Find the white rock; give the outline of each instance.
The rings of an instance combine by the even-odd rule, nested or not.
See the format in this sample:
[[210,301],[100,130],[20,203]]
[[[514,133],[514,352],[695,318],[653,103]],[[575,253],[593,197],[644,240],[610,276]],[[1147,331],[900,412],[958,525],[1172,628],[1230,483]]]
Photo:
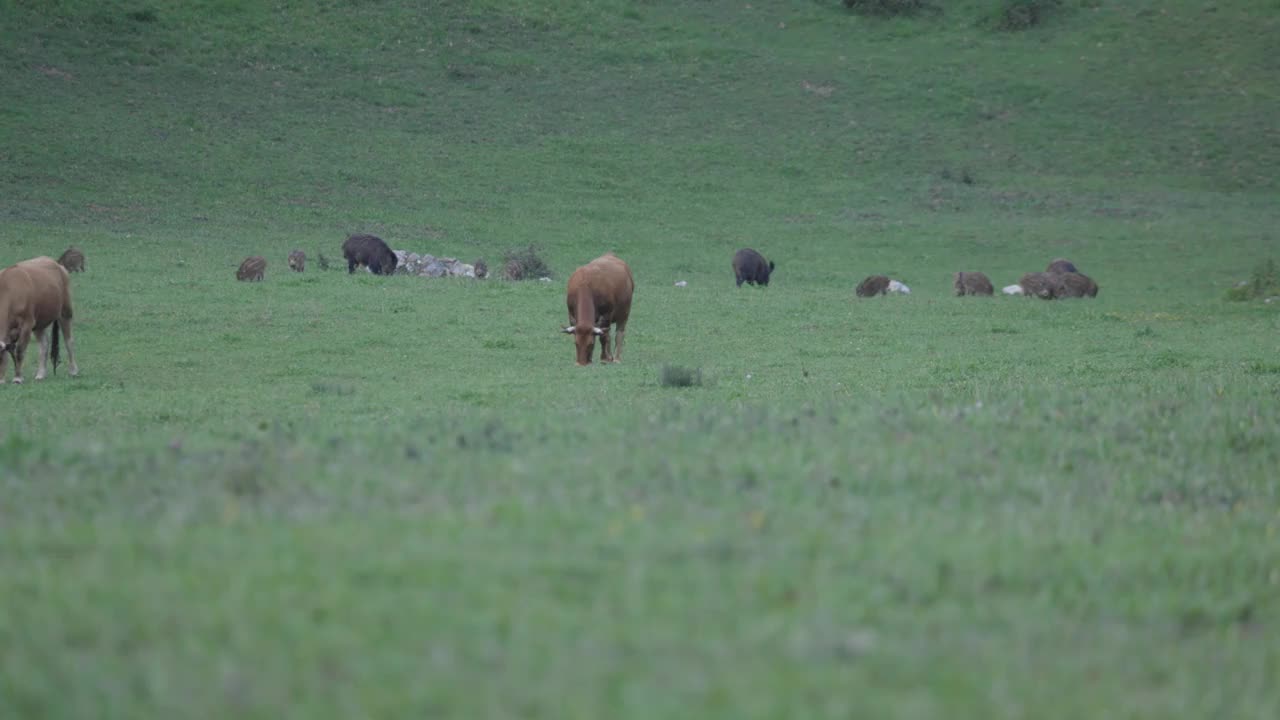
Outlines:
[[1001,292],[1006,295],[1020,295],[1024,294],[1023,288],[1018,283],[1004,287]]
[[681,280],[674,283],[675,287],[686,287],[688,283],[683,280]]

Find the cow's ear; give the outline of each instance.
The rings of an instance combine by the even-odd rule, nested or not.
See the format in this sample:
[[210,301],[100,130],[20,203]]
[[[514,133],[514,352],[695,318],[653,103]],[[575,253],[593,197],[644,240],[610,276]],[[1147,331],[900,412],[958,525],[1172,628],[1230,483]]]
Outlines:
[[598,336],[601,336],[605,334],[605,330],[602,329],[598,327],[593,327],[593,333]]
[[564,328],[563,327],[562,332],[568,334],[572,334],[574,331],[574,327],[572,326],[568,326]]

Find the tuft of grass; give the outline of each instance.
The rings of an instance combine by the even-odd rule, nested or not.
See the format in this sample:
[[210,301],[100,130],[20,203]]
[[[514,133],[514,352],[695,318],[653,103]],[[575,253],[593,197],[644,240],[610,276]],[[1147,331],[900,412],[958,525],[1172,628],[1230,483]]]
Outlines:
[[[895,716],[1057,720],[1113,715],[1145,720],[1280,718],[1275,580],[1280,382],[1270,316],[1220,299],[1232,259],[1273,257],[1277,225],[1273,0],[1107,2],[1029,38],[975,30],[996,0],[946,2],[948,22],[862,18],[832,1],[783,3],[769,18],[736,2],[528,2],[61,0],[0,3],[0,266],[77,244],[96,265],[74,281],[78,377],[0,387],[0,691],[7,717],[346,717],[353,716],[696,718]],[[392,238],[431,238],[441,253],[489,258],[501,277],[503,249],[538,242],[556,269],[615,247],[637,274],[626,362],[597,373],[574,367],[561,288],[537,282],[423,282],[346,274],[339,237],[354,226]],[[1122,280],[1094,304],[952,300],[950,271],[981,268],[1001,287],[1062,254]],[[329,248],[336,269],[237,289],[228,270],[249,253],[283,259],[291,247]],[[731,251],[756,243],[790,269],[769,294],[731,291]],[[879,270],[911,277],[918,303],[854,303],[851,285]],[[703,387],[682,391],[655,383],[668,358],[704,371]],[[155,7],[159,21],[131,22],[125,10]]]
[[330,261],[324,253],[318,253],[317,260],[317,264],[320,270],[325,271],[329,270],[331,266]]
[[1000,0],[992,14],[992,21],[997,30],[1014,32],[1027,30],[1043,24],[1049,16],[1062,8],[1062,0]]
[[703,383],[703,372],[701,368],[692,368],[683,366],[666,364],[661,369],[659,377],[659,384],[663,387],[701,387]]
[[927,0],[843,0],[843,5],[852,11],[860,14],[887,17],[894,17],[913,16],[925,11],[933,11],[939,9]]
[[1232,301],[1247,301],[1265,297],[1280,295],[1280,268],[1274,259],[1268,259],[1254,267],[1249,279],[1227,290],[1226,299]]

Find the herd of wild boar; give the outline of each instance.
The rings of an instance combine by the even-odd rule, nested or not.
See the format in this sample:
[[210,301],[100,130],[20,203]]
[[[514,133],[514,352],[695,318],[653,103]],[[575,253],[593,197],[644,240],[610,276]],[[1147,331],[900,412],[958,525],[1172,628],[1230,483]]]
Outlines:
[[[55,373],[59,359],[59,333],[67,346],[72,376],[78,372],[72,352],[70,282],[68,273],[85,271],[85,256],[78,248],[70,247],[56,260],[41,256],[0,270],[0,384],[5,380],[6,354],[14,358],[16,383],[22,383],[22,366],[30,336],[35,334],[41,350],[36,380],[43,379],[50,355]],[[600,339],[602,362],[620,362],[635,284],[629,266],[614,254],[608,253],[576,269],[567,282],[566,301],[569,323],[562,331],[574,336],[578,365],[591,364],[596,339]],[[1067,259],[1054,259],[1044,272],[1025,273],[1017,284],[1004,287],[1002,293],[1047,299],[1097,297],[1098,285]],[[341,247],[350,274],[362,265],[375,275],[391,275],[397,268],[397,256],[383,240],[371,234],[350,235]],[[767,286],[777,265],[752,248],[736,251],[731,262],[736,284]],[[956,296],[993,296],[996,290],[988,277],[980,272],[962,271],[953,274],[953,289]],[[870,275],[855,287],[857,297],[871,297],[893,293],[910,294],[909,287],[884,275]],[[260,255],[245,258],[235,273],[238,281],[262,281],[268,261]],[[287,255],[288,268],[296,272],[305,272],[306,255],[296,248]],[[319,256],[322,270],[328,266],[325,257]],[[611,344],[610,329],[617,333]]]

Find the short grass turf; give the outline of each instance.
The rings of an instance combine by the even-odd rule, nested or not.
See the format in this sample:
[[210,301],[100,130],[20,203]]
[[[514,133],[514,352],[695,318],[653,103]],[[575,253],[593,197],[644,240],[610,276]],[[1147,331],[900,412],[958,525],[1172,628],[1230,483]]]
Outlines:
[[[0,3],[0,264],[80,246],[89,270],[73,277],[80,375],[0,388],[0,715],[24,718],[536,717],[555,718],[1277,718],[1280,708],[1280,303],[1226,301],[1226,291],[1279,251],[1278,20],[1274,2],[1061,2],[1025,33],[996,30],[1001,2],[958,2],[909,18],[867,18],[836,3],[138,2]],[[611,249],[631,263],[638,286],[623,364],[577,368],[565,335],[564,281],[575,266]],[[350,232],[376,232],[395,247],[499,265],[504,251],[536,244],[554,272],[552,283],[381,278],[318,268]],[[1002,286],[1065,255],[1102,286],[1093,301],[951,297],[952,272],[981,270]],[[734,288],[730,257],[749,245],[779,264],[769,288]],[[911,286],[911,295],[857,300],[852,289],[867,274],[887,274]],[[269,259],[264,283],[235,283],[234,270],[251,253]],[[305,274],[288,273],[284,256],[296,246],[310,256]]]

